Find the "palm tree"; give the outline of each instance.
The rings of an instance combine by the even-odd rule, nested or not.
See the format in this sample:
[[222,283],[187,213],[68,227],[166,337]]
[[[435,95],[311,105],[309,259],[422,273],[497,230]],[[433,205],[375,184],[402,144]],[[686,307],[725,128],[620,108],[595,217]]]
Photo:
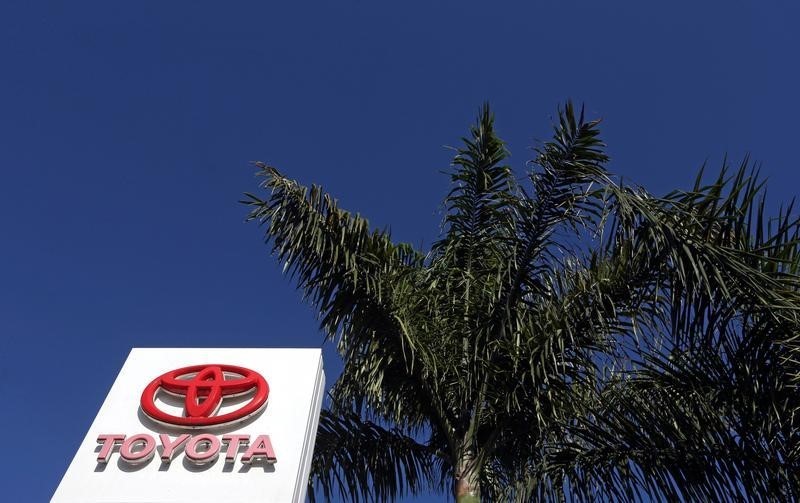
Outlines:
[[251,218],[264,225],[268,244],[320,316],[322,327],[344,360],[344,369],[330,392],[330,406],[322,411],[311,478],[325,499],[338,494],[353,501],[390,500],[408,493],[451,490],[456,502],[555,500],[790,500],[800,497],[800,447],[797,343],[798,323],[798,224],[788,207],[772,219],[765,214],[763,184],[747,161],[705,184],[702,169],[693,188],[656,198],[641,188],[624,185],[609,173],[598,126],[568,104],[559,113],[552,139],[539,146],[528,174],[519,180],[505,163],[508,151],[496,134],[491,110],[485,105],[454,158],[442,236],[427,252],[393,240],[387,231],[372,230],[365,219],[340,209],[336,201],[316,186],[307,189],[266,165],[257,163],[267,197],[246,194]]

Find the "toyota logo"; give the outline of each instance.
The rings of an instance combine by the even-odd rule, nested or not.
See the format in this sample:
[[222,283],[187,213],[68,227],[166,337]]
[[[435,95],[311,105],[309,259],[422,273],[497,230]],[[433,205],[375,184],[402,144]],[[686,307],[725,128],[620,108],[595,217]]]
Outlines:
[[[180,368],[163,374],[148,384],[141,396],[141,410],[151,419],[162,424],[193,428],[220,426],[247,419],[261,412],[266,405],[269,393],[269,387],[265,379],[258,372],[239,366],[215,364],[208,364]],[[161,392],[183,398],[184,416],[178,416],[167,413],[156,406],[156,398]],[[225,399],[244,396],[252,393],[252,397],[236,410],[218,414]]]

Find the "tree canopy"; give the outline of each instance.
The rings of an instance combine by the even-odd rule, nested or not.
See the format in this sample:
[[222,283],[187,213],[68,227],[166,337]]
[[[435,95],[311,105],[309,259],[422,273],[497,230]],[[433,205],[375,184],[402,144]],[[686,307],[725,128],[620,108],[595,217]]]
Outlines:
[[453,160],[442,235],[428,251],[393,241],[388,231],[372,229],[365,218],[341,209],[337,201],[318,187],[305,188],[267,164],[256,163],[267,195],[247,194],[249,218],[263,224],[271,251],[319,314],[321,326],[342,357],[345,368],[330,391],[330,406],[322,411],[312,469],[317,498],[339,495],[353,501],[391,500],[409,492],[450,491],[456,501],[605,500],[687,499],[692,500],[763,499],[789,500],[800,497],[800,450],[798,378],[798,223],[790,206],[768,215],[763,182],[748,160],[709,179],[701,170],[693,187],[657,197],[639,187],[623,183],[610,172],[598,124],[568,102],[559,112],[551,139],[538,146],[523,175],[508,166],[506,145],[496,134],[491,109],[483,106]]

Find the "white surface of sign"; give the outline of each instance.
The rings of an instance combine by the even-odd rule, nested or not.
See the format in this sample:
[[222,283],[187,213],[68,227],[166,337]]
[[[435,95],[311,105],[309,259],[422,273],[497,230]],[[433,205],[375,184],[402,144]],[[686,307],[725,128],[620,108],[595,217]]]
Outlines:
[[[50,503],[209,503],[300,502],[304,500],[324,386],[321,351],[317,349],[285,349],[133,348],[53,497]],[[254,370],[265,378],[269,388],[268,404],[258,413],[241,422],[215,427],[189,428],[168,426],[154,422],[141,411],[140,402],[144,388],[160,375],[178,368],[209,364],[234,365]],[[226,460],[226,445],[222,444],[218,458],[205,464],[194,463],[182,452],[186,445],[194,446],[188,441],[168,464],[159,459],[163,449],[160,438],[163,433],[172,441],[183,434],[197,435],[210,434],[221,440],[224,435],[249,435],[251,442],[261,435],[269,435],[276,460],[273,464],[262,459],[248,464],[241,461],[248,446],[240,446],[233,462]],[[98,463],[99,436],[109,434],[133,435],[144,434],[153,437],[158,445],[149,461],[133,465],[121,458],[117,444],[106,463]],[[218,415],[234,409],[239,405],[223,403]],[[179,415],[181,408],[177,406],[172,414]]]

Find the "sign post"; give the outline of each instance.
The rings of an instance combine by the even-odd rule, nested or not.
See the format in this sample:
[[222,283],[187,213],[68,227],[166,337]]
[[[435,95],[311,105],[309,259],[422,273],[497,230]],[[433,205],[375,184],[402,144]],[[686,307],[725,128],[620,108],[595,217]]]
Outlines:
[[209,503],[300,502],[304,501],[324,388],[324,376],[320,349],[283,349],[133,348],[50,503]]

